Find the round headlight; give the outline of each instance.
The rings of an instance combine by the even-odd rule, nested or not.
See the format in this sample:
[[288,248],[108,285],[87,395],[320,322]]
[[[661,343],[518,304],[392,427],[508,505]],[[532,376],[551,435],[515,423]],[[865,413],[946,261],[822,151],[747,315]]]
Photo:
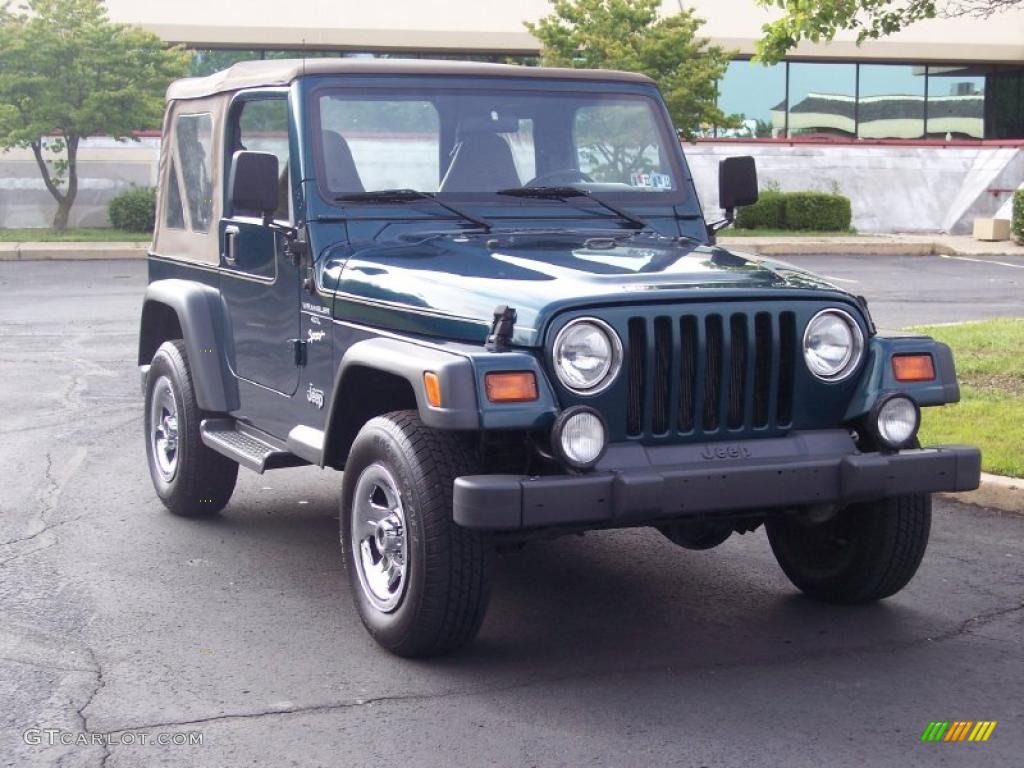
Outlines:
[[592,467],[602,456],[607,446],[607,430],[603,420],[599,414],[592,410],[583,406],[578,406],[564,411],[555,422],[552,431],[552,446],[556,454],[566,462],[576,468],[583,469]]
[[602,321],[594,319],[581,319],[570,322],[557,333],[553,347],[553,358],[556,374],[563,385],[577,393],[589,395],[596,394],[611,384],[621,367],[622,355],[621,341],[613,329]]
[[850,314],[840,310],[824,310],[813,317],[806,327],[803,343],[805,360],[810,371],[819,378],[829,381],[837,381],[845,378],[854,371],[862,358],[864,346],[864,337],[860,327]]
[[917,433],[920,420],[920,413],[917,404],[910,398],[900,395],[894,395],[880,402],[874,410],[873,419],[878,438],[888,447],[894,449],[905,447],[912,442]]

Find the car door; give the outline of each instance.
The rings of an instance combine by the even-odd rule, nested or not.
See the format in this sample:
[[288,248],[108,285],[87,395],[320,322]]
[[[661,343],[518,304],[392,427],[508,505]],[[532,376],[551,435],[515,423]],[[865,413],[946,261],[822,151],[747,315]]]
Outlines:
[[[285,253],[285,243],[282,235],[264,224],[259,212],[226,210],[220,229],[221,255],[221,292],[227,309],[233,344],[233,369],[238,377],[286,395],[292,395],[297,390],[300,372],[297,347],[300,321],[300,270]],[[226,169],[234,152],[241,149],[274,153],[278,157],[280,178],[278,208],[273,219],[282,223],[290,223],[290,176],[289,105],[285,92],[247,92],[234,99],[229,116],[225,164]]]

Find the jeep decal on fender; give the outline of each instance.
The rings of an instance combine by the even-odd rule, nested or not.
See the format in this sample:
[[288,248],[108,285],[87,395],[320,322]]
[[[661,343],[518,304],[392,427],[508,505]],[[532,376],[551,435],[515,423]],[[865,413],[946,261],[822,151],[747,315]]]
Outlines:
[[312,383],[309,383],[307,391],[307,401],[321,410],[324,406],[324,394],[323,390],[314,387]]

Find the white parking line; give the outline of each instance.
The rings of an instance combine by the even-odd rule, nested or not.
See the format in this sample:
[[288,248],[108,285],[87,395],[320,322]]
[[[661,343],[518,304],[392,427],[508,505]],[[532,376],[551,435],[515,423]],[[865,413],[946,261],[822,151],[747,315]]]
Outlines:
[[843,283],[855,284],[859,284],[859,281],[850,279],[846,279],[832,276],[825,275],[823,276],[826,280],[833,281]]
[[960,256],[956,256],[944,254],[938,254],[941,258],[987,264],[993,264],[1013,268],[1024,269],[1024,264],[1016,264],[988,259],[982,259]]

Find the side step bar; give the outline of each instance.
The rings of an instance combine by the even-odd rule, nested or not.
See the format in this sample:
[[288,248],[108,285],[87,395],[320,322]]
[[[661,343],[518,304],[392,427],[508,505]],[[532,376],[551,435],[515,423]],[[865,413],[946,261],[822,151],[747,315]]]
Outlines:
[[277,444],[270,436],[260,434],[248,429],[229,418],[205,419],[200,426],[202,442],[213,450],[235,461],[242,466],[260,473],[268,469],[301,466],[310,463]]

